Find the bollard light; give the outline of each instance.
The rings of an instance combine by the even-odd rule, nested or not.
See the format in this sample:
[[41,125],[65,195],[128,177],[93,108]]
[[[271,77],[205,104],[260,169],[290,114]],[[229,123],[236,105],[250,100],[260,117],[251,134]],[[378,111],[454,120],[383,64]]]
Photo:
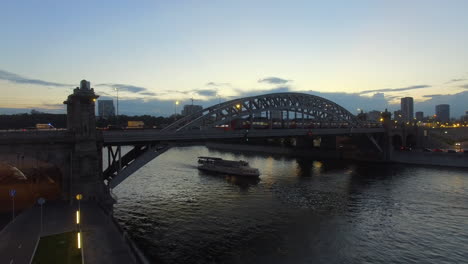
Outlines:
[[81,241],[80,232],[77,233],[77,237],[78,249],[82,248],[81,247]]

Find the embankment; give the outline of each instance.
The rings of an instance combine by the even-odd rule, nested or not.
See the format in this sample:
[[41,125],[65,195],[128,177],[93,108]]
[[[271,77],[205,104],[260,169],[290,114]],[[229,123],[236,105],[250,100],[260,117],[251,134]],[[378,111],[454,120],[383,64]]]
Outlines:
[[342,159],[359,161],[385,163],[399,163],[421,165],[433,165],[438,166],[461,167],[468,168],[468,154],[460,153],[432,152],[410,151],[407,152],[393,151],[390,160],[384,160],[382,153],[364,153],[357,151],[352,152],[346,151],[311,149],[298,149],[291,147],[256,145],[236,144],[206,143],[207,148],[229,151],[259,153],[274,155],[282,155],[294,157],[326,159]]

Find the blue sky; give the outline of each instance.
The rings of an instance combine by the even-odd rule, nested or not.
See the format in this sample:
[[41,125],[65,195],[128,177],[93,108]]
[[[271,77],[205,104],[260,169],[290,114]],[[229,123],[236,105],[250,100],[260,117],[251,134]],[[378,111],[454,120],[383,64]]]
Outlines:
[[450,103],[454,117],[459,117],[468,107],[468,28],[468,1],[376,1],[242,1],[35,1],[8,0],[0,2],[0,59],[0,113],[22,112],[32,108],[55,112],[64,112],[62,102],[81,79],[88,79],[102,99],[115,97],[114,86],[119,88],[121,114],[136,114],[169,115],[173,113],[175,99],[186,105],[192,99],[205,106],[221,101],[249,95],[280,91],[304,92],[322,96],[337,102],[355,114],[357,107],[366,110],[398,109],[400,97],[413,96],[416,102],[415,109],[433,115],[435,104]]

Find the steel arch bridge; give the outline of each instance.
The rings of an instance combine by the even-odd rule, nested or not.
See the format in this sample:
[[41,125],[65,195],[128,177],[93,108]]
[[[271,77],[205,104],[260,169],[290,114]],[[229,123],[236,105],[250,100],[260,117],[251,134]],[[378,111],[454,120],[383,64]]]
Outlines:
[[228,124],[232,121],[238,119],[245,119],[251,122],[258,117],[272,121],[272,116],[279,113],[282,120],[284,111],[286,111],[286,119],[289,119],[292,113],[294,116],[293,120],[303,127],[312,124],[321,128],[336,127],[353,127],[357,128],[366,126],[358,118],[341,106],[331,101],[321,97],[303,93],[273,93],[241,98],[218,104],[204,109],[198,112],[180,119],[163,129],[163,131],[168,131],[177,132],[196,128],[202,130]]

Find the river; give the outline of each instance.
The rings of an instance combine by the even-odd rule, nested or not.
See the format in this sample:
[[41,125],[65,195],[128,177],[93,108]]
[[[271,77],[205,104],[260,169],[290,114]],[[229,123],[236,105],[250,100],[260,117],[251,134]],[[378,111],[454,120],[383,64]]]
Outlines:
[[[210,150],[204,146],[171,149],[142,168],[112,191],[118,196],[118,202],[115,206],[115,216],[151,261],[159,263],[466,263],[468,256],[468,170],[462,169],[400,165],[381,165],[309,160],[251,154],[250,155]],[[197,156],[213,156],[235,160],[248,160],[251,166],[260,169],[261,175],[258,181],[247,181],[231,176],[207,174],[196,169]]]

